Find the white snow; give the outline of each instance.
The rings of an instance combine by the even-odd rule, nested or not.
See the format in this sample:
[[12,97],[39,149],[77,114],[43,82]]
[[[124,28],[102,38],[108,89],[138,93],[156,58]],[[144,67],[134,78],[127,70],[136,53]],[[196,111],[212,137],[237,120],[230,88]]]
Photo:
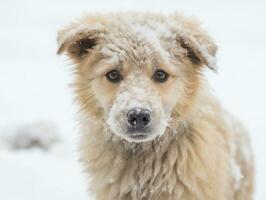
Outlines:
[[15,153],[10,151],[5,152],[1,151],[0,156],[0,184],[1,190],[0,195],[0,199],[7,200],[45,200],[49,199],[53,200],[71,200],[75,199],[84,200],[88,200],[85,187],[86,185],[85,179],[81,175],[81,171],[74,159],[70,157],[47,153],[36,150],[29,152],[25,151]]
[[13,126],[7,127],[3,130],[0,131],[1,135],[1,139],[3,144],[6,148],[11,149],[23,149],[40,148],[46,150],[48,150],[52,148],[52,146],[57,144],[60,140],[57,134],[58,134],[58,129],[57,131],[56,125],[51,122],[36,122],[32,124],[23,125],[19,126]]
[[219,50],[217,62],[219,70],[218,76],[208,71],[206,73],[217,95],[228,110],[241,119],[250,131],[254,149],[257,169],[256,200],[264,200],[266,196],[265,184],[266,176],[266,161],[265,157],[266,147],[266,128],[265,124],[266,116],[266,83],[265,79],[266,69],[266,20],[266,0],[243,1],[235,0],[214,1],[208,0],[197,1],[181,0],[177,1],[167,0],[101,0],[93,1],[71,0],[67,1],[59,0],[55,1],[27,0],[22,1],[16,0],[0,1],[0,121],[0,129],[16,124],[28,124],[40,120],[56,122],[60,130],[60,136],[67,141],[66,147],[56,153],[52,152],[46,153],[40,150],[17,152],[11,152],[0,149],[0,199],[9,200],[40,200],[44,199],[57,200],[87,199],[85,176],[81,172],[74,149],[77,138],[77,132],[75,128],[74,111],[71,96],[71,91],[67,88],[70,82],[69,69],[64,57],[59,57],[55,54],[57,49],[56,38],[57,30],[87,11],[97,12],[129,10],[141,10],[169,12],[177,9],[182,10],[185,14],[199,16],[210,33],[218,41]]

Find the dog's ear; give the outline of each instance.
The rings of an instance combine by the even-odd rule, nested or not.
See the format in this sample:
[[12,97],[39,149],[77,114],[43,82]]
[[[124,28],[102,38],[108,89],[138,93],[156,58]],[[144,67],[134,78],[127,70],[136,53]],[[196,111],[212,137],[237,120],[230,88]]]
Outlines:
[[198,20],[192,17],[185,17],[177,11],[175,14],[170,17],[169,24],[173,33],[175,34],[175,37],[179,46],[184,50],[185,54],[193,64],[200,66],[204,65],[217,72],[216,63],[216,57],[217,47],[213,40],[202,28]]
[[57,40],[58,42],[58,49],[57,54],[67,53],[68,56],[76,61],[79,61],[86,56],[96,47],[99,42],[101,36],[104,32],[103,28],[100,26],[89,26],[74,24],[73,24],[68,27],[59,31]]
[[180,45],[185,51],[185,56],[187,56],[192,63],[196,65],[205,65],[209,67],[211,69],[216,72],[217,71],[216,62],[216,55],[217,47],[214,42],[213,42],[206,36],[198,36],[200,35],[194,36],[189,35],[187,36],[181,36],[177,38],[177,40]]

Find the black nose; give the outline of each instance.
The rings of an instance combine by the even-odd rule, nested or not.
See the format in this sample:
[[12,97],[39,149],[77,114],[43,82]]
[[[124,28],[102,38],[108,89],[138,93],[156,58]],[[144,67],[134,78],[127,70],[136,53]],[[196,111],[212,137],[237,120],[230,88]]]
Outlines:
[[142,131],[147,127],[151,120],[150,111],[148,109],[140,108],[136,108],[129,110],[129,111],[127,115],[129,125],[131,130],[138,131]]

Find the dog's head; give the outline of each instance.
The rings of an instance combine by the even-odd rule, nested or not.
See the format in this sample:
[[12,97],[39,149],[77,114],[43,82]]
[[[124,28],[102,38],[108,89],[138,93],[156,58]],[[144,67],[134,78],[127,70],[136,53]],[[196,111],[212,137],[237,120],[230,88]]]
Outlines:
[[60,31],[58,39],[59,47],[58,53],[66,52],[74,63],[76,77],[74,83],[79,104],[85,113],[96,118],[103,120],[113,134],[130,142],[138,142],[149,141],[164,134],[170,120],[173,116],[181,118],[186,116],[194,103],[201,81],[201,72],[204,66],[215,69],[215,60],[216,46],[209,37],[199,26],[197,22],[177,14],[170,16],[165,16],[146,13],[130,13],[128,14],[104,15],[93,15],[87,16]]

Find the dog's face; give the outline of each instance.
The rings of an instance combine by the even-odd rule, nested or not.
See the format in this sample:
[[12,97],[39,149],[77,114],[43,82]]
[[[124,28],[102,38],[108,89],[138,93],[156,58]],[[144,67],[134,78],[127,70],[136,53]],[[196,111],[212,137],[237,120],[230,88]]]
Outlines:
[[[181,31],[172,26],[177,22],[176,16],[172,17],[153,16],[145,20],[145,15],[134,20],[134,14],[128,15],[122,14],[117,16],[101,17],[89,16],[79,23],[73,24],[59,34],[59,53],[66,51],[76,65],[76,73],[75,86],[78,99],[83,111],[88,114],[104,120],[107,127],[115,135],[130,142],[140,142],[152,140],[159,136],[163,135],[173,115],[182,118],[187,114],[195,99],[200,83],[200,72],[203,65],[211,65],[216,48],[206,35],[202,33],[195,23],[190,23],[185,31]],[[176,26],[184,25],[186,21],[182,21]],[[129,17],[131,20],[123,20],[122,17]],[[173,23],[167,24],[167,19]],[[188,37],[184,32],[191,34]]]
[[112,131],[120,137],[130,141],[145,141],[154,139],[155,137],[163,134],[166,128],[171,112],[177,101],[178,97],[178,92],[182,90],[182,83],[177,84],[177,80],[178,72],[174,68],[164,62],[156,55],[151,55],[155,53],[150,50],[140,55],[136,55],[140,49],[135,52],[132,52],[122,57],[118,56],[123,52],[119,51],[117,54],[110,49],[109,50],[113,56],[110,57],[106,55],[95,66],[94,77],[91,83],[92,90],[94,91],[95,97],[104,111],[104,115],[107,123]]

